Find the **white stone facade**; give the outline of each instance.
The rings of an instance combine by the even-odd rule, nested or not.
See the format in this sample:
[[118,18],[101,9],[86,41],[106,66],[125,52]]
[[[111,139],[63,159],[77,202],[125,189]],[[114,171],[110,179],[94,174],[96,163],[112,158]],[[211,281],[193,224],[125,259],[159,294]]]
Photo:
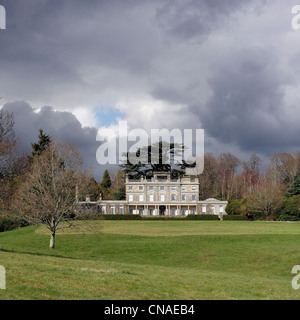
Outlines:
[[221,218],[226,213],[225,209],[228,202],[218,200],[211,198],[204,201],[199,201],[199,182],[197,177],[189,176],[183,176],[177,179],[172,179],[170,173],[155,172],[153,178],[149,179],[143,178],[136,180],[130,179],[126,176],[126,200],[121,201],[107,200],[101,200],[97,203],[100,205],[102,213],[107,214],[139,214],[145,216],[185,216],[189,214],[212,214],[217,215]]

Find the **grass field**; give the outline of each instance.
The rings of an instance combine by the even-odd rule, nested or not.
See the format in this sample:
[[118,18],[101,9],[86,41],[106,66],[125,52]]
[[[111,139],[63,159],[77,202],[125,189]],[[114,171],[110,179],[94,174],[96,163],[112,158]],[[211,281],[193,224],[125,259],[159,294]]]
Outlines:
[[300,290],[292,289],[291,282],[294,276],[291,272],[293,265],[300,265],[300,223],[272,222],[220,221],[93,221],[96,228],[98,223],[103,224],[102,234],[78,233],[69,230],[57,235],[55,250],[48,249],[50,235],[41,227],[31,226],[16,230],[0,233],[0,243],[3,249],[0,253],[0,264],[6,268],[6,290],[0,290],[0,299],[124,299],[128,300],[153,299],[190,299],[194,300],[213,299],[300,299]]

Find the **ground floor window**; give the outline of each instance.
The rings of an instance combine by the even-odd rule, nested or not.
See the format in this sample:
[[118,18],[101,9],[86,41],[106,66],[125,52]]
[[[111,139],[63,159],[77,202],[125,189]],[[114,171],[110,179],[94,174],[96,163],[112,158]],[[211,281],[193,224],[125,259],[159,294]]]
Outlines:
[[129,208],[129,214],[133,214],[133,209],[131,208]]
[[153,214],[153,209],[149,209],[149,215],[152,216]]
[[115,214],[115,207],[116,206],[112,205],[110,207],[110,212],[111,214]]
[[119,214],[124,214],[124,207],[122,204],[119,208]]
[[139,214],[142,215],[143,215],[144,211],[143,209],[139,209]]

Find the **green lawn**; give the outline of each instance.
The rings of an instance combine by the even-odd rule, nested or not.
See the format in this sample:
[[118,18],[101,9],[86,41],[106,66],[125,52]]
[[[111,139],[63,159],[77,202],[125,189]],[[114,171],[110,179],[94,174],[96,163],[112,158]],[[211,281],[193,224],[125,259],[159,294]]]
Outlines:
[[6,290],[0,290],[0,299],[162,299],[191,299],[195,300],[208,299],[300,299],[300,290],[294,290],[291,285],[292,277],[291,270],[294,265],[300,265],[300,223],[273,222],[216,221],[94,221],[95,226],[103,224],[102,234],[78,233],[69,230],[57,235],[55,250],[48,249],[49,241],[49,234],[41,227],[28,227],[8,232],[0,233],[0,243],[4,250],[0,252],[0,264],[6,268]]

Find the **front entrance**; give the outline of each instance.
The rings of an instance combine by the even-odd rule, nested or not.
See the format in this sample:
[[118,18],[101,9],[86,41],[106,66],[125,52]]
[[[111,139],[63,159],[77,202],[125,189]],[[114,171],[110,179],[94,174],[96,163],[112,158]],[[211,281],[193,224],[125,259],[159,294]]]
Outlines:
[[159,214],[164,216],[166,211],[166,206],[159,206]]

